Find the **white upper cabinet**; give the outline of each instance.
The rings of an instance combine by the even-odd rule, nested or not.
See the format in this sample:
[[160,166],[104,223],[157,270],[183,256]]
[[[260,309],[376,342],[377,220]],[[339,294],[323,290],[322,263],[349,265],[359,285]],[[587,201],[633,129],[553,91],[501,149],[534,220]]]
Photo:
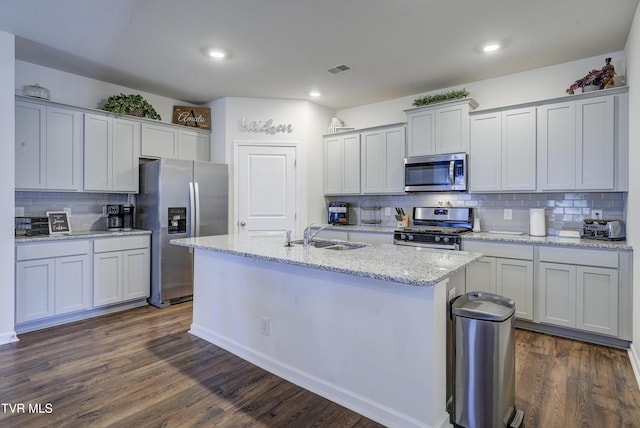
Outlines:
[[470,190],[477,192],[506,191],[536,191],[536,111],[535,107],[508,110],[482,114],[472,116],[470,122]]
[[406,157],[449,153],[468,152],[468,132],[469,112],[478,106],[474,99],[464,99],[420,107],[404,111],[407,115],[407,142]]
[[391,128],[361,133],[362,159],[362,194],[404,193],[404,168],[405,146],[405,126]]
[[147,157],[162,158],[160,157],[193,160],[210,161],[210,151],[209,146],[210,138],[207,133],[193,131],[188,129],[181,129],[172,125],[142,123],[142,132],[141,155]]
[[82,113],[78,111],[23,101],[16,101],[16,135],[15,148],[16,170],[16,190],[35,190],[78,191],[82,190],[82,162],[83,158],[82,135]]
[[325,138],[324,176],[325,180],[325,194],[360,194],[360,134],[349,134],[338,136]]
[[87,113],[85,117],[85,144],[84,157],[85,161],[84,176],[84,191],[131,192],[138,193],[138,168],[140,152],[140,122]]
[[607,95],[538,107],[538,188],[542,191],[569,190],[626,190],[626,180],[623,175],[617,175],[617,167],[622,165],[626,143],[616,131],[616,123],[626,122],[623,116],[624,111],[616,118],[616,95]]

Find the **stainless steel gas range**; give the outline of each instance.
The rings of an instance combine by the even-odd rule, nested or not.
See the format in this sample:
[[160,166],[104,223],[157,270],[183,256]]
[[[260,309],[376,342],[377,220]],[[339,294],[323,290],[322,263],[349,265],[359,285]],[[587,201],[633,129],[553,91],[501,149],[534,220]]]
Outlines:
[[461,235],[472,230],[473,224],[473,208],[448,207],[413,207],[413,226],[396,229],[394,233],[394,244],[399,245],[454,250],[460,250]]

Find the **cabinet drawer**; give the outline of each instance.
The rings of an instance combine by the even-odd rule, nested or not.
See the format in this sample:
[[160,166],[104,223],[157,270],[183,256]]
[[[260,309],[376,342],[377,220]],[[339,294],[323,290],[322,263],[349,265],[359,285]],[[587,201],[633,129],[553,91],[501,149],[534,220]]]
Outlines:
[[38,243],[20,244],[16,246],[16,261],[25,260],[60,257],[85,254],[91,253],[91,241],[87,240],[64,240],[66,241],[43,243]]
[[555,263],[563,263],[579,265],[607,267],[610,268],[618,268],[618,253],[615,251],[584,249],[547,247],[540,247],[539,252],[540,261],[545,261]]
[[463,250],[465,251],[482,253],[486,256],[514,259],[533,260],[533,246],[529,245],[512,244],[498,243],[482,241],[463,241]]
[[145,235],[143,236],[131,236],[127,237],[105,238],[96,239],[94,242],[94,252],[96,253],[125,250],[141,248],[149,248],[149,235]]

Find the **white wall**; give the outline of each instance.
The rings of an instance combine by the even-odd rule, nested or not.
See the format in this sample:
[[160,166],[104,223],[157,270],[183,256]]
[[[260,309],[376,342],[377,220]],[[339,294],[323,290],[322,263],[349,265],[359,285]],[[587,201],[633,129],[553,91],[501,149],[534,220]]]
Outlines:
[[14,159],[15,119],[14,86],[15,75],[14,54],[15,39],[13,35],[0,32],[0,113],[0,140],[2,148],[2,156],[0,156],[0,199],[1,203],[0,211],[0,345],[17,340],[14,329],[14,231],[12,226],[14,222],[14,178],[15,174]]
[[101,109],[109,96],[116,95],[122,92],[126,94],[134,93],[142,95],[162,117],[162,122],[172,123],[173,105],[189,105],[189,103],[109,83],[21,61],[16,59],[15,64],[16,75],[15,88],[15,94],[22,95],[22,86],[36,83],[50,90],[50,101],[87,108]]
[[[234,194],[233,182],[234,172],[234,143],[247,141],[266,144],[282,142],[297,143],[299,150],[298,157],[299,196],[298,229],[311,222],[327,222],[323,216],[326,211],[323,195],[323,137],[335,112],[307,101],[236,97],[227,97],[208,104],[212,110],[212,116],[215,120],[212,138],[212,161],[225,162],[229,164],[230,172],[230,196]],[[277,133],[273,135],[243,131],[240,123],[243,118],[247,118],[251,121],[266,121],[272,119],[274,124],[291,124],[294,128],[292,133]],[[230,199],[230,230],[235,219],[235,200]]]
[[[640,250],[640,193],[640,170],[636,167],[629,167],[629,189],[627,201],[627,218],[631,221],[627,221],[627,240],[634,247],[633,264],[635,274],[633,278],[633,340],[630,353],[632,364],[636,373],[636,377],[640,380]],[[625,51],[627,62],[629,89],[629,115],[630,119],[629,134],[629,160],[630,166],[636,166],[640,160],[640,148],[637,144],[640,140],[640,123],[633,118],[639,118],[640,112],[640,6],[636,12],[631,30],[628,37]]]
[[344,121],[346,126],[358,128],[362,128],[406,121],[406,114],[402,111],[413,107],[413,102],[416,98],[429,94],[445,92],[452,89],[460,89],[465,88],[471,93],[470,97],[476,100],[479,104],[478,110],[561,97],[565,96],[565,90],[576,80],[582,77],[592,69],[599,69],[604,66],[606,57],[611,57],[619,80],[624,78],[625,70],[624,52],[621,51],[594,57],[508,75],[496,78],[473,82],[449,88],[444,88],[426,93],[418,94],[338,111],[336,116]]

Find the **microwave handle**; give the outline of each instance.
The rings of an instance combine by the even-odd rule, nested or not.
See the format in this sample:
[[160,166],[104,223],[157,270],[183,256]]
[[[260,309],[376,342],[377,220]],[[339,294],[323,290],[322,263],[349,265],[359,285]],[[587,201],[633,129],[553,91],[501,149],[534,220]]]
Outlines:
[[455,178],[454,174],[455,168],[455,161],[451,160],[449,166],[449,175],[450,183],[451,185],[455,184]]

